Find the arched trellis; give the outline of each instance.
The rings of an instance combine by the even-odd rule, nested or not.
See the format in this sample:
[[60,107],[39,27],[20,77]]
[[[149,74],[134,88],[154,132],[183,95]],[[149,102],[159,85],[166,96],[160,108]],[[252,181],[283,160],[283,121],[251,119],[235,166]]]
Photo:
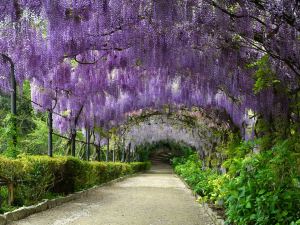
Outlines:
[[176,111],[177,110],[172,111],[169,107],[164,111],[134,112],[132,117],[124,124],[120,128],[120,133],[122,136],[124,144],[123,154],[128,155],[134,155],[137,147],[144,144],[153,144],[162,141],[168,141],[180,143],[184,143],[195,148],[201,158],[215,153],[215,147],[224,142],[226,142],[226,138],[227,132],[236,132],[237,130],[232,123],[227,120],[226,113],[225,115],[220,112],[213,110],[194,109],[193,112],[183,109]]
[[[188,91],[196,91],[185,104],[211,102],[214,94],[218,91],[225,93],[227,97],[238,103],[241,108],[246,107],[241,103],[245,98],[251,109],[260,100],[251,94],[252,86],[251,71],[241,70],[250,55],[255,57],[259,46],[253,52],[244,48],[233,40],[231,44],[240,48],[241,55],[226,46],[231,36],[225,32],[226,28],[245,23],[249,27],[257,25],[269,27],[274,26],[264,23],[254,15],[249,17],[231,13],[227,10],[226,5],[218,4],[214,1],[189,1],[184,6],[176,1],[169,1],[164,3],[153,1],[125,1],[107,3],[103,0],[96,4],[92,1],[85,1],[81,3],[70,1],[39,1],[15,1],[15,5],[8,1],[4,1],[2,21],[9,17],[8,24],[7,40],[16,35],[15,26],[10,27],[10,22],[25,28],[16,31],[29,40],[18,39],[16,49],[7,46],[7,41],[3,41],[3,51],[10,52],[19,69],[26,68],[26,78],[31,79],[42,88],[54,91],[58,89],[60,93],[61,106],[69,104],[73,106],[76,101],[81,104],[80,97],[86,99],[101,95],[105,92],[114,97],[120,97],[120,90],[116,89],[114,85],[126,86],[122,91],[133,92],[131,96],[137,93],[133,88],[137,85],[140,90],[141,78],[161,74],[148,82],[155,86],[161,82],[175,89],[178,83],[182,84],[182,96],[186,97]],[[70,74],[73,69],[76,75],[82,73],[89,76],[89,80],[93,80],[86,86],[80,87],[71,83]],[[115,70],[120,70],[126,76],[114,83],[111,78],[101,83],[100,77],[115,77],[109,73]],[[232,35],[237,38],[252,38],[253,31],[237,30]],[[49,23],[48,30],[41,24],[31,27],[31,23],[37,23],[35,19],[30,20],[31,15]],[[240,9],[252,14],[258,8],[254,2],[252,6],[239,5]],[[212,26],[219,29],[220,40],[215,38],[206,30]],[[160,86],[156,97],[164,98],[168,102],[169,90],[164,91]],[[30,44],[34,40],[27,53],[18,54],[17,50]],[[51,92],[48,97],[40,93],[39,100],[45,104],[47,98],[51,98]],[[297,72],[297,60],[292,60],[296,65],[292,65],[290,60],[286,63]],[[233,113],[232,117],[242,117],[244,113],[242,109],[239,116]],[[98,119],[97,111],[91,120]],[[182,98],[180,94],[170,101]],[[30,16],[22,17],[25,10]],[[298,28],[294,23],[290,31]],[[266,17],[263,11],[259,11],[262,17]],[[98,103],[105,101],[101,96]],[[102,85],[100,90],[94,84]],[[219,28],[219,23],[223,23],[223,28]],[[272,7],[267,6],[265,8],[271,11]],[[92,71],[105,71],[98,74]],[[145,9],[139,11],[133,10],[137,8]],[[148,43],[145,49],[140,47]],[[125,7],[117,7],[123,3]],[[89,107],[86,111],[94,111]],[[49,79],[54,82],[45,82]],[[65,87],[67,81],[70,85]],[[71,95],[74,99],[69,101]],[[36,70],[39,65],[41,70]],[[243,74],[243,79],[238,78]],[[102,59],[105,63],[99,63]],[[113,82],[113,86],[107,86]],[[227,104],[225,100],[221,104]],[[112,111],[117,113],[119,109]],[[283,20],[290,25],[289,21]],[[231,106],[227,105],[228,111]],[[21,76],[20,81],[25,78]],[[279,60],[284,61],[280,56]],[[205,95],[204,99],[199,98]],[[201,94],[196,95],[197,91]]]
[[[9,55],[15,64],[17,81],[21,83],[28,78],[35,86],[33,93],[34,101],[38,102],[39,109],[46,110],[52,107],[52,100],[59,98],[57,109],[59,114],[69,110],[68,120],[54,118],[54,125],[64,133],[72,133],[72,143],[74,143],[74,129],[87,129],[104,124],[107,128],[124,121],[125,114],[135,109],[154,107],[158,108],[170,103],[182,104],[190,107],[194,105],[200,107],[219,106],[231,114],[231,118],[244,128],[244,117],[248,108],[260,112],[267,118],[278,112],[287,120],[295,115],[289,115],[289,98],[270,89],[258,95],[253,94],[253,70],[243,69],[254,60],[260,60],[263,54],[268,64],[278,75],[278,81],[291,92],[298,94],[299,60],[299,49],[297,33],[299,29],[298,18],[291,8],[298,12],[297,1],[292,1],[285,7],[280,7],[284,2],[272,2],[259,5],[254,1],[247,5],[232,1],[225,1],[219,4],[214,0],[200,1],[188,0],[184,6],[178,1],[114,1],[100,1],[96,5],[94,1],[74,1],[13,1],[5,0],[0,3],[3,12],[0,17],[1,31],[0,50]],[[80,107],[87,101],[82,114],[76,127],[75,119]],[[233,3],[236,12],[230,12]],[[289,42],[284,39],[285,35],[289,36]],[[271,41],[265,41],[263,37],[268,37]],[[281,13],[290,17],[280,17]],[[11,40],[15,40],[15,45],[11,45]],[[270,14],[275,18],[269,21]]]

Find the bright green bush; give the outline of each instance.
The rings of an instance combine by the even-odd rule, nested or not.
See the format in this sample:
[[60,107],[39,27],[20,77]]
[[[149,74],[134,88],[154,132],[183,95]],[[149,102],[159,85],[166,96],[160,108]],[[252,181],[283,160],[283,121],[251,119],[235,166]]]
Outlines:
[[196,153],[186,158],[174,158],[173,163],[176,173],[183,177],[187,183],[194,191],[200,195],[202,201],[207,201],[223,206],[226,213],[226,221],[228,224],[241,225],[267,225],[271,224],[278,225],[295,225],[300,223],[300,196],[299,149],[298,139],[291,138],[284,141],[277,141],[272,149],[262,151],[256,154],[252,153],[251,149],[255,143],[243,142],[238,145],[228,145],[226,150],[230,157],[223,164],[227,169],[227,173],[223,175],[219,174],[212,169],[202,169],[202,164]]
[[278,142],[271,150],[262,152],[259,154],[246,156],[245,158],[240,160],[239,167],[235,168],[238,172],[238,176],[232,177],[224,187],[227,220],[232,223],[237,224],[257,224],[261,225],[274,224],[289,224],[293,221],[300,218],[300,192],[299,173],[297,176],[297,162],[293,153],[293,143],[287,140],[286,141]]
[[82,161],[73,157],[55,157],[51,158],[46,156],[23,156],[15,160],[2,157],[0,159],[0,176],[14,182],[16,189],[16,194],[15,205],[29,205],[49,196],[63,195],[104,183],[122,176],[131,174],[148,169],[151,166],[149,162],[122,163],[118,162],[114,163],[110,162],[92,162]]
[[14,160],[4,157],[0,157],[0,177],[13,181],[15,181],[23,176],[24,176],[23,163],[18,160]]
[[197,153],[195,153],[186,158],[187,159],[181,158],[175,158],[173,161],[173,165],[175,169],[175,172],[184,178],[184,179],[191,188],[199,195],[203,197],[210,198],[214,188],[212,181],[216,179],[219,176],[217,172],[213,170],[208,168],[204,170],[202,168],[202,163],[199,159]]

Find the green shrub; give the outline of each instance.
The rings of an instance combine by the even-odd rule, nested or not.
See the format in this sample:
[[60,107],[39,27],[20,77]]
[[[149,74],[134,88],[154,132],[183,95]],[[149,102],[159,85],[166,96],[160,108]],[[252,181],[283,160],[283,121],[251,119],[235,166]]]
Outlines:
[[197,155],[193,154],[186,158],[178,158],[173,160],[173,165],[176,173],[183,177],[187,183],[193,190],[201,196],[201,201],[208,201],[224,207],[227,216],[226,221],[229,224],[242,225],[267,225],[271,224],[278,225],[282,225],[286,224],[295,225],[300,223],[300,186],[299,163],[298,159],[299,151],[298,139],[291,138],[284,141],[277,141],[272,149],[262,151],[256,154],[251,153],[251,149],[254,145],[249,142],[243,142],[238,145],[232,146],[227,151],[230,156],[224,164],[228,171],[227,174],[221,175],[209,168],[202,170],[202,164]]
[[[114,163],[110,162],[92,162],[82,161],[73,157],[55,157],[51,158],[47,156],[22,156],[15,160],[2,157],[0,159],[0,176],[15,183],[15,202],[14,204],[19,206],[32,204],[46,197],[70,193],[104,183],[119,177],[148,169],[150,165],[149,162],[122,163],[118,162]],[[7,197],[3,194],[3,198]]]
[[202,163],[199,159],[197,153],[195,153],[186,158],[178,158],[173,160],[173,163],[175,163],[175,172],[184,178],[184,179],[191,188],[199,195],[205,198],[202,199],[204,200],[209,200],[212,196],[214,188],[214,183],[212,182],[220,176],[216,171],[208,168],[204,170],[202,168]]
[[296,162],[295,157],[291,151],[293,147],[289,140],[278,142],[271,150],[248,156],[241,160],[238,170],[239,175],[230,179],[224,189],[226,197],[226,214],[229,222],[236,224],[257,224],[261,225],[274,224],[289,224],[294,220],[300,218],[300,193],[299,176],[297,179]]
[[15,181],[22,178],[24,176],[25,172],[23,168],[23,163],[18,160],[14,160],[4,157],[0,157],[0,177],[13,181]]
[[147,170],[151,167],[151,163],[149,162],[140,163],[138,162],[133,162],[129,164],[133,171],[133,173],[141,171]]

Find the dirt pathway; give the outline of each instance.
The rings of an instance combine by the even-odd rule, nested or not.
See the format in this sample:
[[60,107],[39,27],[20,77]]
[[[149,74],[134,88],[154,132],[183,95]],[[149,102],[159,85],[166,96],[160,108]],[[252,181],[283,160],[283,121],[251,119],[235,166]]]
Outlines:
[[169,166],[158,165],[154,165],[148,173],[138,175],[108,186],[98,188],[86,198],[79,199],[31,216],[25,219],[9,224],[12,225],[65,225],[70,224],[75,225],[212,225],[210,218],[204,212],[204,211],[181,181],[180,179],[175,176]]

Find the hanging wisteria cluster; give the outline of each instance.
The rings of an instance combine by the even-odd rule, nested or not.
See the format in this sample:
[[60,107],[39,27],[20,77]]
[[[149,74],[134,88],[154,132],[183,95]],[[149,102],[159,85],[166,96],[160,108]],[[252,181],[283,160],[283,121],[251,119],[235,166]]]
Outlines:
[[270,87],[259,93],[253,93],[254,79],[253,74],[254,70],[246,66],[266,55],[270,56],[268,62],[278,81],[292,92],[299,90],[300,64],[300,15],[299,2],[295,0],[266,1],[242,0],[80,0],[1,0],[0,5],[0,52],[4,57],[0,57],[0,88],[7,92],[11,90],[9,84],[10,66],[7,61],[8,56],[14,64],[17,81],[20,86],[24,80],[30,80],[34,107],[38,110],[56,112],[54,119],[55,127],[63,133],[68,133],[75,129],[100,127],[109,128],[122,123],[131,112],[142,109],[160,109],[166,105],[172,105],[174,109],[184,107],[214,108],[226,111],[237,126],[244,126],[249,110],[268,117],[279,113],[285,117],[290,99]]

